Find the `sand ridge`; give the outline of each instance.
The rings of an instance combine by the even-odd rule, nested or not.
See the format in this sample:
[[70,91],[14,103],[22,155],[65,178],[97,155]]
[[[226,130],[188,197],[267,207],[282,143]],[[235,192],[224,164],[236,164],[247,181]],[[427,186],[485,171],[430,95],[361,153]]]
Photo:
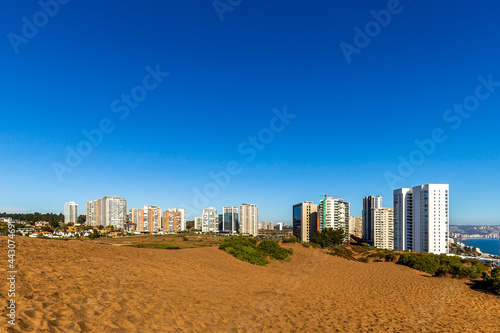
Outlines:
[[[427,274],[392,263],[360,263],[325,254],[323,250],[293,245],[294,253],[290,262],[273,262],[265,268],[240,261],[215,247],[175,250],[147,249],[101,244],[96,241],[69,241],[17,238],[18,279],[17,288],[17,325],[13,328],[8,326],[4,308],[2,326],[13,332],[316,332],[499,332],[500,298],[473,290],[463,280],[431,277]],[[3,282],[0,296],[5,305],[7,298],[7,284]],[[0,241],[4,246],[7,239],[2,237]]]

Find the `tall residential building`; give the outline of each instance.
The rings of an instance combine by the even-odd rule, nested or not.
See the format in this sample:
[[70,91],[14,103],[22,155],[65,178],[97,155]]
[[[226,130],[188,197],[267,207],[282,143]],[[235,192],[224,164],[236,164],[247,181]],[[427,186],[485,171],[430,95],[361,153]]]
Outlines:
[[194,220],[194,229],[200,230],[201,229],[202,221],[202,217],[195,217]]
[[310,201],[303,202],[293,205],[292,218],[293,216],[292,229],[293,235],[300,239],[302,243],[303,242],[310,242],[315,232],[318,231],[318,206]]
[[221,231],[223,231],[231,233],[237,233],[238,231],[238,208],[233,206],[228,206],[230,207],[223,207],[223,218]]
[[359,217],[355,217],[355,225],[354,236],[361,239],[362,237],[362,233],[363,229],[362,224],[362,216],[357,216]]
[[73,201],[69,201],[71,202],[66,202],[64,206],[64,223],[70,223],[68,222],[76,223],[78,216],[78,205]]
[[213,207],[211,207],[203,209],[202,217],[201,230],[203,232],[217,232],[219,231],[218,220],[218,216],[217,209]]
[[96,201],[87,201],[86,204],[86,225],[89,226],[96,226]]
[[393,208],[376,208],[374,211],[374,236],[373,244],[376,248],[394,250],[394,237]]
[[283,223],[280,222],[276,224],[276,230],[281,231],[282,231],[284,226]]
[[118,196],[111,197],[113,198],[107,197],[93,201],[87,201],[87,224],[93,226],[102,226],[106,227],[111,225],[122,230],[127,218],[126,199]]
[[397,250],[406,250],[435,253],[440,254],[449,252],[448,238],[449,232],[449,184],[427,184],[417,186],[410,188],[403,188],[394,190],[394,248]]
[[258,234],[258,206],[254,204],[242,204],[239,208],[239,230],[238,228],[240,234],[247,234],[255,236],[259,235]]
[[145,225],[147,222],[149,234],[150,233],[156,233],[160,231],[161,227],[161,214],[162,214],[160,206],[150,205],[145,205],[144,208],[144,215]]
[[328,228],[338,229],[339,228],[344,230],[345,234],[344,242],[349,242],[350,238],[349,229],[349,225],[350,207],[349,203],[337,198],[328,197],[320,201],[320,204],[318,208],[319,222],[319,226],[320,230]]
[[162,229],[166,232],[172,232],[177,233],[186,230],[186,210],[182,208],[170,208],[163,212],[163,225]]
[[140,232],[145,233],[149,233],[149,225],[145,225],[144,214],[144,209],[133,208],[129,208],[129,224],[132,224],[134,230]]
[[373,245],[374,237],[374,210],[382,207],[382,196],[367,196],[363,199],[362,220],[363,218],[362,236],[363,240]]
[[134,224],[135,226],[135,230],[142,233],[147,233],[151,234],[159,232],[161,229],[161,207],[152,205],[145,205],[143,209],[131,208],[129,211],[129,223]]

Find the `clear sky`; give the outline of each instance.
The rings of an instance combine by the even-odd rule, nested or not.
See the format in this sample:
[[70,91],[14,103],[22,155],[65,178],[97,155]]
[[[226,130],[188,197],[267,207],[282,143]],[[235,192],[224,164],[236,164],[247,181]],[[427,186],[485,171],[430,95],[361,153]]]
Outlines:
[[[0,212],[63,212],[64,201],[76,201],[84,215],[86,201],[116,195],[126,197],[129,209],[147,204],[187,208],[190,219],[201,214],[201,208],[252,203],[259,205],[260,220],[290,223],[293,203],[304,201],[319,202],[321,194],[343,195],[343,199],[351,203],[351,215],[359,216],[364,195],[383,195],[384,206],[392,207],[392,189],[430,183],[450,183],[451,224],[500,224],[499,188],[500,136],[500,3],[492,0],[478,4],[467,1],[273,1],[251,0],[189,1],[62,1],[57,7],[49,0],[44,10],[37,1],[2,1],[0,16],[0,111]],[[210,173],[219,175],[217,185]],[[426,143],[420,149],[415,140]]]

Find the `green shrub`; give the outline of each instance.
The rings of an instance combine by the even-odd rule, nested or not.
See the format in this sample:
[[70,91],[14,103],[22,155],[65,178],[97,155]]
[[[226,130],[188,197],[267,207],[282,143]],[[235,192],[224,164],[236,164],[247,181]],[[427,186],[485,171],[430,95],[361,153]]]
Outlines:
[[394,253],[386,253],[385,256],[385,261],[388,262],[394,262],[398,260],[396,259],[398,259],[396,254]]
[[299,243],[301,242],[300,239],[293,235],[292,235],[288,237],[284,237],[282,240],[283,243]]
[[405,253],[401,254],[397,263],[422,271],[426,272],[433,275],[435,274],[440,266],[439,260],[437,256],[421,253]]
[[322,248],[343,244],[344,240],[345,234],[344,230],[340,228],[335,229],[331,228],[327,228],[317,232],[313,235],[312,242],[315,243],[320,244]]
[[288,261],[292,258],[290,258],[288,249],[282,247],[276,242],[272,240],[268,239],[264,239],[264,240],[260,242],[257,246],[257,250],[261,252],[265,255],[270,257],[272,259],[283,260]]
[[363,257],[365,256],[361,257],[357,259],[359,262],[367,263],[371,260],[367,257]]
[[338,256],[345,259],[351,260],[355,260],[353,252],[345,247],[346,246],[337,246],[331,249],[333,250],[329,252],[327,252],[328,254]]
[[486,288],[493,293],[497,295],[500,295],[500,268],[494,268],[493,270],[492,268],[491,276],[483,272],[483,278]]
[[219,246],[219,248],[239,259],[257,265],[265,265],[269,263],[268,256],[272,259],[283,260],[287,261],[290,260],[290,254],[293,254],[293,249],[287,249],[282,247],[276,242],[266,238],[257,245],[257,239],[249,237],[236,236],[232,236],[224,239]]
[[456,278],[464,278],[475,279],[479,278],[486,268],[486,266],[481,262],[477,260],[463,259],[457,256],[438,255],[427,253],[402,253],[396,263],[408,266],[415,269],[426,272],[435,276],[443,276],[450,275]]
[[308,248],[310,247],[310,244],[305,242],[303,242],[302,245],[303,247]]
[[184,236],[183,237],[183,241],[187,241],[190,239],[188,237]]

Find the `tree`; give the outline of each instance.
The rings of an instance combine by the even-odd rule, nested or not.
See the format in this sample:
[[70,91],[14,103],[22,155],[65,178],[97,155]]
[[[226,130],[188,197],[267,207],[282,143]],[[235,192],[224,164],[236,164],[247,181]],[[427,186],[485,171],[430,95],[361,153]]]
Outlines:
[[70,222],[65,225],[69,226],[73,226],[75,224],[72,222]]
[[315,233],[313,236],[312,242],[321,245],[322,248],[329,247],[342,244],[344,242],[345,234],[344,230],[340,228],[335,229],[331,228],[327,228]]
[[57,221],[53,221],[49,222],[49,223],[52,228],[56,228],[60,226],[60,223]]
[[99,233],[95,228],[92,233],[88,236],[90,240],[91,239],[92,240],[100,237],[100,234]]
[[86,221],[86,215],[79,215],[77,219],[77,222],[75,223],[81,224]]

